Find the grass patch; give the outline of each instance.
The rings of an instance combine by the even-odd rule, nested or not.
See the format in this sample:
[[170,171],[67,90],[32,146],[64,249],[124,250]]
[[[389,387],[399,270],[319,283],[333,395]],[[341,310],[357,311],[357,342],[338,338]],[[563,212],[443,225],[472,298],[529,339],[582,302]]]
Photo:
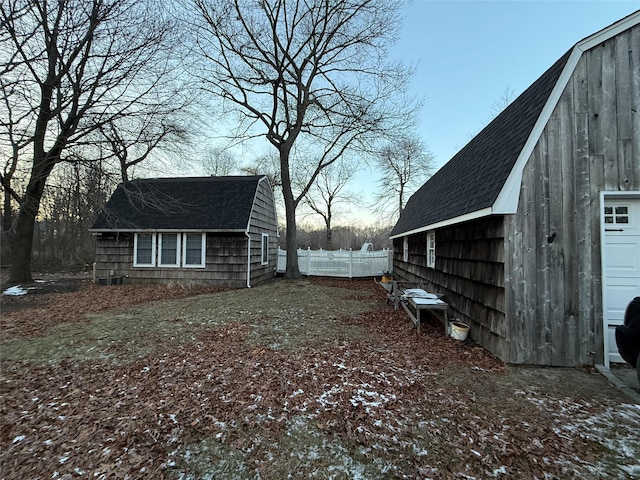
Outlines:
[[340,313],[347,316],[358,314],[371,308],[371,300],[354,299],[354,292],[314,285],[311,289],[308,282],[277,281],[256,288],[228,291],[169,301],[159,301],[115,311],[88,314],[85,322],[65,323],[52,328],[43,337],[13,338],[1,343],[2,360],[23,361],[38,364],[55,364],[64,359],[80,362],[96,360],[120,363],[134,360],[153,352],[163,342],[191,343],[205,329],[215,328],[235,322],[247,324],[252,327],[250,342],[276,349],[296,349],[311,341],[330,341],[337,338],[359,338],[365,334],[358,328],[342,324],[336,317],[335,302],[341,303]]
[[[381,480],[392,477],[398,474],[393,458],[387,458],[386,446],[372,447],[346,444],[338,437],[319,428],[316,420],[306,416],[296,416],[287,421],[279,436],[275,437],[266,436],[256,429],[250,441],[238,448],[223,442],[218,438],[207,438],[170,453],[172,467],[170,477],[181,480],[210,479],[224,478],[230,480],[238,480],[268,478],[278,479],[297,478],[311,478],[333,480],[350,480],[354,479]],[[260,468],[254,467],[258,463]]]

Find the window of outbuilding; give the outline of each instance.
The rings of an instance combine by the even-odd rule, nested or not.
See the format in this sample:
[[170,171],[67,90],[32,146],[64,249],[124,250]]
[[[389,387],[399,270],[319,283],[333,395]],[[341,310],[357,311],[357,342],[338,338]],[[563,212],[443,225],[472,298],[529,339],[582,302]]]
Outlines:
[[629,205],[612,205],[610,206],[604,206],[604,224],[629,224],[629,209]]
[[184,240],[183,265],[190,268],[197,267],[205,267],[206,249],[206,234],[202,233],[184,233]]
[[427,257],[427,268],[435,268],[435,259],[436,255],[435,244],[435,231],[429,231],[426,235],[427,245],[427,249],[426,253]]
[[408,262],[409,256],[408,237],[403,237],[403,262]]
[[159,250],[160,252],[159,265],[163,267],[180,267],[180,235],[176,233],[161,233],[159,236]]
[[261,264],[263,265],[267,265],[269,260],[269,236],[270,235],[262,233],[261,256]]
[[156,239],[155,234],[136,233],[134,237],[134,266],[139,267],[151,267],[155,266],[156,246]]
[[206,264],[206,233],[166,233],[136,233],[134,237],[134,267],[152,267],[156,266],[166,268],[204,268]]

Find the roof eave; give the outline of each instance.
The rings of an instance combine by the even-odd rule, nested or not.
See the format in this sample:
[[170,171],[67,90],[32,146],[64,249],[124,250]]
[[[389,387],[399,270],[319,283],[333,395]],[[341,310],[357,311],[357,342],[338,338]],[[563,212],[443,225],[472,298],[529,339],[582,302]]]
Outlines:
[[493,214],[492,209],[489,207],[476,211],[431,224],[391,236],[390,237],[391,240],[402,237],[416,234],[449,226],[464,222],[489,216]]
[[168,229],[164,228],[144,229],[106,229],[100,228],[98,229],[92,228],[87,230],[92,233],[243,233],[247,230],[243,228],[237,229]]

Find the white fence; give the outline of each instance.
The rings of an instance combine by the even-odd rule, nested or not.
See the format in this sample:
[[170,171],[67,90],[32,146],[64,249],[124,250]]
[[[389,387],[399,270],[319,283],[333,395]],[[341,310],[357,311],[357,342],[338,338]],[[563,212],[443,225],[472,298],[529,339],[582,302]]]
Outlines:
[[[388,249],[373,251],[364,247],[360,251],[344,250],[336,250],[332,251],[324,250],[297,249],[300,274],[304,275],[353,278],[354,277],[365,277],[380,276],[393,270],[393,251]],[[278,272],[285,272],[287,251],[278,249]]]

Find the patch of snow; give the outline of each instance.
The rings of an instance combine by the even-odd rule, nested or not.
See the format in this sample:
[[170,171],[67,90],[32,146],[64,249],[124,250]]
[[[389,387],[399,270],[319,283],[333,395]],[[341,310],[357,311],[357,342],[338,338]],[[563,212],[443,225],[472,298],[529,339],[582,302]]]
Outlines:
[[[568,439],[575,438],[584,438],[602,445],[609,453],[594,463],[583,466],[592,474],[598,476],[606,474],[614,478],[610,465],[617,465],[619,470],[615,473],[623,473],[633,476],[640,472],[640,445],[637,441],[637,433],[640,429],[640,405],[623,404],[606,408],[598,412],[593,412],[586,408],[581,411],[573,405],[563,401],[553,402],[540,400],[533,403],[545,404],[557,414],[556,426],[553,430],[559,437]],[[577,468],[576,464],[571,467]]]
[[28,293],[28,289],[26,289],[18,285],[10,287],[3,291],[3,295],[12,296],[20,296],[25,295]]
[[25,439],[27,437],[24,435],[20,435],[18,436],[17,436],[13,439],[12,443],[15,444]]
[[330,397],[342,391],[341,386],[335,385],[328,390],[324,392],[320,395],[316,401],[322,405],[326,407],[327,406],[337,406],[339,402],[329,400],[329,396]]
[[419,457],[428,455],[428,452],[426,448],[419,448],[416,444],[412,445],[414,454],[415,455]]
[[497,476],[501,474],[506,474],[507,472],[506,467],[503,465],[498,468],[493,470],[492,474],[493,476]]

